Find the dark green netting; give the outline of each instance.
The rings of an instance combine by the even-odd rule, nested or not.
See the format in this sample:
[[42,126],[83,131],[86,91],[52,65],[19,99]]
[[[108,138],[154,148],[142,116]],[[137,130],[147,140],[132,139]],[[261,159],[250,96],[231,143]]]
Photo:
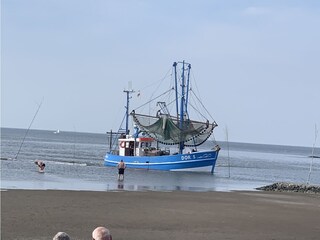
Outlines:
[[137,114],[133,112],[131,114],[135,123],[139,126],[138,127],[148,135],[153,138],[157,141],[163,144],[170,145],[178,144],[183,142],[187,146],[198,146],[205,142],[211,135],[216,124],[215,123],[211,124],[207,122],[200,122],[188,120],[183,121],[181,127],[179,122],[174,118],[167,115],[161,115],[156,117]]

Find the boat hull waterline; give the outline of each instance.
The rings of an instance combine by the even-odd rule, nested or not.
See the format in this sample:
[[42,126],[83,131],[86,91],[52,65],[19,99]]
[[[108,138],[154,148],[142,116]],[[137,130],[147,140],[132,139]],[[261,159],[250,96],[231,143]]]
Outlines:
[[135,168],[157,170],[171,170],[191,168],[197,168],[209,166],[212,166],[212,170],[214,169],[218,154],[219,151],[200,151],[202,152],[197,152],[182,154],[171,155],[159,156],[121,156],[107,153],[104,160],[104,165],[114,167],[119,163],[121,159],[126,163],[126,168]]

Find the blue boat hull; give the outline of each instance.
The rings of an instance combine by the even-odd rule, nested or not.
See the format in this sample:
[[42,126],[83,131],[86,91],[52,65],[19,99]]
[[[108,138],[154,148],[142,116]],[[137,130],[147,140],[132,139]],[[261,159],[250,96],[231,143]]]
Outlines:
[[157,170],[170,170],[192,168],[196,168],[208,166],[212,166],[212,172],[215,166],[219,151],[204,151],[202,152],[196,152],[184,154],[169,155],[159,156],[122,156],[116,155],[109,153],[106,154],[104,161],[104,166],[117,166],[121,159],[126,163],[127,168],[137,168]]

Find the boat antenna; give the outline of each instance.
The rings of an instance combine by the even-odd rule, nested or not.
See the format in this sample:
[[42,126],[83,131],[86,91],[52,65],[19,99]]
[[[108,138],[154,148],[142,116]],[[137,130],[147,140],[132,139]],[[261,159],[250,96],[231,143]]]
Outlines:
[[35,113],[33,118],[27,130],[21,143],[18,151],[14,159],[17,160],[18,157],[21,150],[22,146],[29,131],[38,113],[43,102],[43,98],[44,99],[43,97],[38,107],[36,112]]
[[313,145],[312,149],[311,160],[309,171],[307,183],[308,186],[310,182],[310,180],[311,174],[313,165],[314,157],[314,151],[317,139],[318,131],[316,123],[315,126],[315,136]]
[[130,134],[129,133],[129,126],[128,128],[129,122],[129,102],[131,97],[130,94],[135,92],[134,91],[133,89],[132,91],[132,82],[129,82],[128,85],[128,90],[124,90],[124,91],[126,94],[127,95],[126,100],[127,100],[126,105],[126,126],[125,131],[126,129],[126,135]]

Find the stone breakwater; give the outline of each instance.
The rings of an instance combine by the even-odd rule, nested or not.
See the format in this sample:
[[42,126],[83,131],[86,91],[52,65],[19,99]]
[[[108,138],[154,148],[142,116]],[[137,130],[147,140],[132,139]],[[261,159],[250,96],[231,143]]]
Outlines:
[[255,189],[259,190],[268,191],[289,192],[298,192],[305,193],[320,194],[320,186],[311,185],[301,184],[297,184],[282,182],[278,182],[280,183],[276,183],[269,185],[257,188]]

